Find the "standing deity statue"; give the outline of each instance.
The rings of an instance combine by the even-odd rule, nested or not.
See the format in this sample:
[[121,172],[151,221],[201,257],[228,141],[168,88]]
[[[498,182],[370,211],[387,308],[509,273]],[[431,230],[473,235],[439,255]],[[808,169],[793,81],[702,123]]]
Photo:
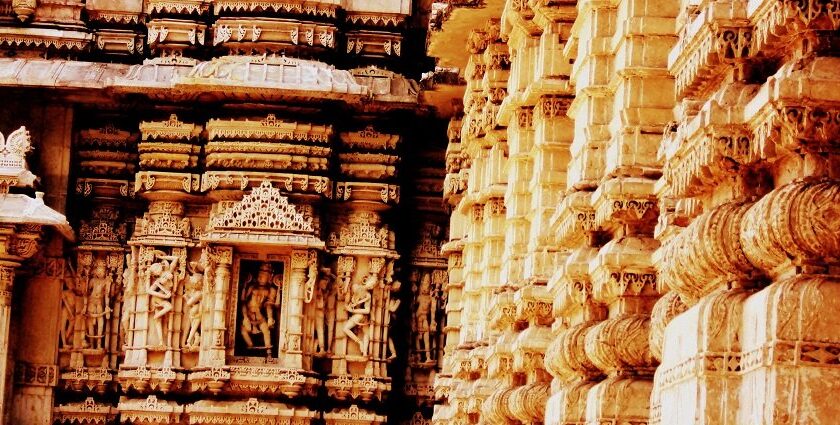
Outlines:
[[425,362],[431,361],[432,349],[430,343],[430,334],[437,326],[432,315],[433,311],[433,299],[431,295],[431,286],[430,275],[425,272],[422,276],[417,297],[417,307],[415,311],[415,326],[417,333],[416,348],[419,353],[425,353]]
[[[365,278],[363,282],[352,283],[349,301],[345,307],[346,311],[352,315],[347,319],[343,331],[346,336],[358,344],[360,352],[362,356],[367,356],[370,339],[370,330],[368,324],[371,311],[371,306],[372,298],[371,291],[376,285],[378,281],[378,277],[376,272],[371,271]],[[362,339],[357,335],[355,330],[359,326],[362,330]]]
[[87,329],[87,336],[92,341],[85,346],[91,346],[95,349],[99,349],[103,348],[105,325],[106,318],[109,318],[111,310],[107,303],[107,297],[110,292],[111,278],[107,270],[106,262],[104,258],[96,258],[93,268],[93,275],[89,278],[88,283],[89,292],[86,303]]
[[161,252],[156,252],[155,257],[158,261],[150,265],[148,271],[149,278],[147,281],[147,292],[151,297],[151,311],[153,312],[152,321],[157,338],[160,345],[172,346],[169,340],[171,323],[167,321],[167,340],[164,340],[164,320],[169,312],[173,309],[172,298],[175,292],[176,278],[176,270],[179,260],[178,256],[170,255],[166,255]]
[[334,326],[334,317],[328,317],[329,311],[327,298],[329,294],[329,287],[330,281],[336,277],[327,267],[322,268],[317,283],[317,295],[315,298],[315,325],[316,341],[318,345],[317,354],[325,354],[328,349],[328,345],[327,337],[328,333]]
[[201,333],[200,329],[201,325],[201,301],[203,297],[204,266],[198,262],[190,262],[189,268],[190,274],[186,283],[184,297],[187,310],[187,316],[189,323],[189,328],[182,343],[182,347],[197,347],[200,343]]
[[[242,321],[240,332],[244,341],[248,348],[263,348],[268,349],[272,348],[271,331],[276,322],[275,314],[278,294],[276,278],[269,263],[263,263],[260,268],[255,280],[250,279],[245,283],[241,298],[242,304]],[[263,342],[262,347],[255,347],[251,336],[255,334],[262,334]]]

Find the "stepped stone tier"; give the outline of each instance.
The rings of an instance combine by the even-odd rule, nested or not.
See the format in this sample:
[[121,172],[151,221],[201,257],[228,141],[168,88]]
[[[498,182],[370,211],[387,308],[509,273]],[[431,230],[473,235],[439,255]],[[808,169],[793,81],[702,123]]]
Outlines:
[[0,0],[0,425],[96,424],[421,425],[749,425],[838,423],[840,376],[840,0],[84,0]]
[[435,424],[603,425],[608,424],[837,424],[839,410],[832,394],[840,390],[838,301],[840,294],[840,55],[840,2],[833,0],[490,0],[449,2],[440,6],[428,51],[443,65],[460,67],[465,83],[461,109],[449,123],[444,197],[451,210],[449,241],[442,247],[449,260],[447,324],[442,367],[435,380]]

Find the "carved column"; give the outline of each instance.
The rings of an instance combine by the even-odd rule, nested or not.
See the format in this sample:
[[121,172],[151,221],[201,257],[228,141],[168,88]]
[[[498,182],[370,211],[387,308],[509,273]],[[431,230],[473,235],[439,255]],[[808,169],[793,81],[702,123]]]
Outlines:
[[[12,339],[11,331],[12,299],[14,282],[22,263],[30,258],[40,249],[39,243],[42,229],[41,225],[0,223],[0,402],[0,420],[6,424],[10,417],[12,378],[15,365],[9,344]],[[3,202],[14,202],[13,195],[1,195],[6,197]],[[37,216],[43,211],[36,211],[30,219]],[[24,195],[17,195],[22,199],[31,200]]]
[[199,362],[199,366],[208,367],[220,367],[225,365],[225,354],[226,350],[225,335],[227,328],[230,324],[226,323],[228,317],[226,308],[231,279],[231,268],[233,257],[233,249],[229,247],[216,246],[207,248],[207,252],[215,266],[212,279],[207,282],[209,289],[208,293],[213,295],[208,301],[209,320],[202,321],[203,332]]
[[181,385],[184,379],[182,356],[196,357],[191,347],[184,351],[182,332],[189,332],[183,319],[185,286],[188,282],[186,277],[206,273],[206,260],[193,261],[199,254],[191,249],[197,241],[190,215],[202,210],[188,207],[188,203],[200,189],[200,176],[191,173],[198,163],[198,138],[203,126],[180,121],[174,114],[168,120],[139,123],[141,137],[138,147],[141,170],[134,175],[134,193],[149,204],[142,218],[138,218],[129,245],[136,248],[138,268],[134,309],[132,314],[134,330],[117,377],[123,388],[133,387],[140,392],[158,390],[165,393]]
[[12,369],[13,365],[11,361],[9,349],[10,331],[11,302],[15,271],[21,264],[17,262],[8,260],[0,260],[0,396],[2,396],[2,405],[0,405],[0,418],[3,418],[3,423],[9,413],[7,407],[10,394]]
[[310,255],[308,251],[298,250],[292,252],[290,284],[289,290],[285,294],[288,298],[286,302],[287,321],[285,325],[285,355],[284,365],[289,368],[296,369],[303,369],[303,355],[302,346],[303,342],[304,304],[304,286],[306,282]]

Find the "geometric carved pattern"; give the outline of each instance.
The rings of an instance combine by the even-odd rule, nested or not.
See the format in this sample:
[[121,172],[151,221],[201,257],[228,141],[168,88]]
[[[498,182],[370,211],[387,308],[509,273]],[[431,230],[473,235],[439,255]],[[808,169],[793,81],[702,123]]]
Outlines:
[[216,230],[235,229],[246,229],[265,232],[313,232],[312,218],[298,212],[295,206],[289,203],[287,197],[282,195],[280,189],[274,188],[269,181],[263,181],[259,187],[253,189],[251,193],[245,195],[241,201],[235,202],[228,201],[218,214],[213,216],[211,220],[211,227]]

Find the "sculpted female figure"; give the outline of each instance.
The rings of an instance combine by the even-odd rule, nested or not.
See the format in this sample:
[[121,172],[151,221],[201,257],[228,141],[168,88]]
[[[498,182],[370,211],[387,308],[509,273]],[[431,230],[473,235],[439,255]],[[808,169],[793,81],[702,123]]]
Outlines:
[[190,262],[190,275],[186,284],[184,297],[186,306],[188,310],[187,316],[189,321],[189,329],[181,346],[188,347],[196,347],[199,345],[201,336],[199,331],[201,324],[201,302],[203,294],[204,267],[197,262]]
[[[368,347],[370,339],[368,321],[371,310],[371,303],[372,297],[370,292],[376,285],[379,276],[374,272],[370,272],[365,278],[363,282],[357,282],[352,284],[351,288],[350,301],[345,307],[346,311],[352,315],[346,322],[343,331],[346,336],[357,343],[362,356],[367,356]],[[361,327],[363,336],[359,338],[355,330],[356,327]]]
[[165,255],[161,252],[156,252],[155,257],[160,260],[154,263],[150,266],[148,271],[149,277],[146,288],[147,292],[151,297],[151,306],[153,314],[152,320],[159,344],[164,345],[165,343],[163,335],[163,321],[165,316],[172,310],[173,306],[171,301],[175,288],[176,270],[178,263],[178,257],[173,255]]

